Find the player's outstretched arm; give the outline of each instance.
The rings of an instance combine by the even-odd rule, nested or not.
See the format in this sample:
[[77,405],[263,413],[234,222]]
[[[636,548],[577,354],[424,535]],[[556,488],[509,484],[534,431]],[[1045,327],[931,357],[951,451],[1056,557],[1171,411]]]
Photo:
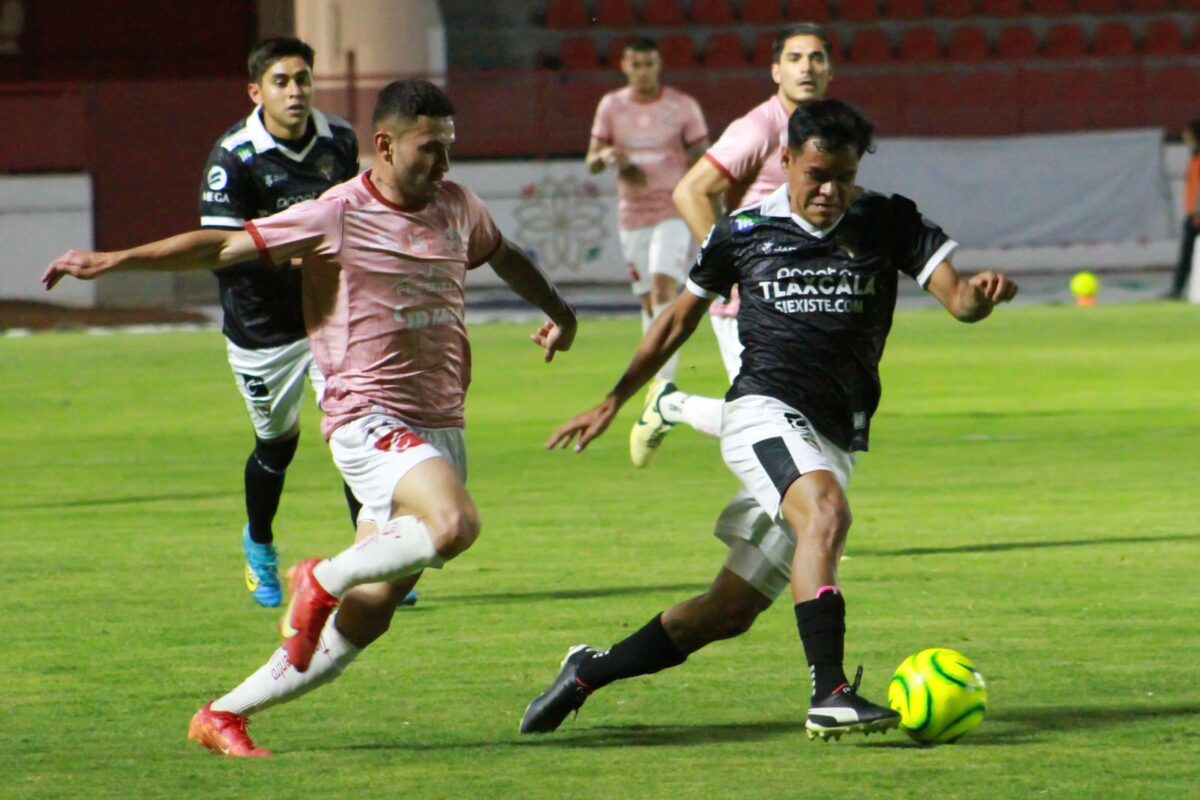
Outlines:
[[70,250],[51,264],[44,273],[41,280],[46,290],[50,290],[65,276],[72,276],[82,280],[92,280],[112,271],[121,270],[181,271],[186,270],[214,269],[257,258],[257,250],[250,235],[244,231],[205,229],[182,234],[126,250],[110,252],[98,252]]
[[716,222],[720,197],[731,187],[730,181],[707,159],[701,158],[695,162],[673,190],[672,197],[674,204],[697,242],[702,242]]
[[549,279],[519,248],[503,237],[500,246],[489,262],[497,274],[516,294],[539,308],[550,317],[551,322],[545,324],[531,337],[532,341],[544,350],[546,363],[552,361],[556,352],[569,350],[576,335],[577,323],[575,312],[565,301]]
[[704,317],[711,302],[685,290],[656,318],[646,333],[626,371],[613,389],[599,405],[573,418],[556,430],[546,444],[547,449],[565,448],[575,441],[574,451],[581,452],[607,429],[623,404],[649,381],[690,336]]
[[1012,300],[1018,292],[1018,285],[1003,273],[987,270],[968,277],[961,275],[949,261],[943,261],[933,272],[926,288],[956,319],[965,322],[976,322],[985,318],[991,313],[996,304]]

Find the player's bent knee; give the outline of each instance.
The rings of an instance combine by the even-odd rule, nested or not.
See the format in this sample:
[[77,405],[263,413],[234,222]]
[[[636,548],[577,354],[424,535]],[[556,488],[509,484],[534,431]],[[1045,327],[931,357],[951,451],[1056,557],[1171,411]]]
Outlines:
[[439,513],[430,524],[434,546],[439,557],[448,560],[460,555],[472,546],[480,534],[481,524],[477,511],[472,507],[456,508]]

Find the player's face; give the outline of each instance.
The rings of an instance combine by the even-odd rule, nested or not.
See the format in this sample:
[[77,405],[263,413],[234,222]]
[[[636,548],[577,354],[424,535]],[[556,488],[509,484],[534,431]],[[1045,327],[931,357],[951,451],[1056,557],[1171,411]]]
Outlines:
[[434,199],[438,185],[450,167],[449,151],[455,140],[454,117],[439,117],[419,116],[415,123],[395,119],[383,126],[384,130],[376,134],[381,166],[404,199],[406,206],[423,207]]
[[832,77],[832,68],[824,44],[819,37],[808,35],[793,36],[786,41],[779,59],[772,67],[772,77],[779,86],[780,97],[793,107],[804,101],[824,98]]
[[264,122],[269,132],[282,138],[298,138],[305,133],[312,110],[313,77],[311,67],[300,56],[288,56],[275,61],[264,74],[261,83],[249,85],[250,100],[262,106]]
[[813,139],[805,140],[801,151],[783,150],[783,166],[788,177],[791,209],[815,227],[823,229],[828,228],[844,214],[855,196],[859,157],[852,145],[833,150],[822,150]]
[[637,94],[650,95],[657,93],[660,87],[661,57],[657,51],[640,52],[626,49],[621,62],[621,68],[627,79],[629,85]]

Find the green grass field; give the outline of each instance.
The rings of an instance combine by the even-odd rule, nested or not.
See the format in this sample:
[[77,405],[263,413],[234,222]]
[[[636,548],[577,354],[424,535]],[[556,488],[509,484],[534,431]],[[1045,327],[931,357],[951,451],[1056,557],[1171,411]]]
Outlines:
[[[526,703],[552,678],[567,646],[583,641],[607,647],[669,604],[702,590],[724,559],[710,523],[735,487],[711,438],[676,430],[651,468],[637,472],[627,464],[626,433],[634,411],[583,456],[540,449],[557,423],[598,400],[619,374],[637,337],[635,320],[584,321],[576,350],[547,367],[527,339],[532,325],[494,324],[474,327],[476,376],[468,406],[473,494],[483,514],[484,536],[468,555],[422,582],[423,600],[335,684],[255,719],[250,732],[278,757],[253,763],[217,759],[184,740],[190,714],[259,666],[276,644],[276,613],[254,607],[240,583],[241,469],[251,438],[217,333],[93,336],[62,334],[0,340],[0,464],[0,668],[5,698],[0,734],[0,798],[364,797],[461,798],[857,798],[1200,797],[1200,605],[1196,589],[1200,551],[1200,313],[1181,304],[1131,306],[1013,308],[978,326],[961,326],[939,311],[901,311],[884,361],[884,401],[850,495],[856,519],[841,577],[849,605],[848,665],[865,664],[864,694],[881,700],[894,665],[916,650],[941,645],[966,651],[990,682],[990,715],[978,731],[954,746],[918,749],[902,733],[823,744],[804,737],[807,673],[789,604],[778,603],[747,636],[703,650],[679,669],[607,688],[556,735],[520,738],[515,729]],[[351,539],[339,483],[311,412],[277,525],[283,561],[337,551]],[[722,389],[722,370],[705,329],[685,350],[681,384],[711,393]]]

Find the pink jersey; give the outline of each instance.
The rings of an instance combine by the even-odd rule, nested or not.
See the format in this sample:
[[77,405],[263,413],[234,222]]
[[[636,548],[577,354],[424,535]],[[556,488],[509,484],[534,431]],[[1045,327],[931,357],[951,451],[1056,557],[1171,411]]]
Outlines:
[[[786,145],[787,127],[789,114],[777,94],[772,97],[729,125],[718,141],[709,148],[704,157],[732,184],[727,196],[727,207],[731,210],[756,203],[787,181],[781,162],[781,152]],[[709,311],[715,316],[736,317],[739,305],[736,290],[729,304],[713,303]]]
[[679,216],[671,197],[673,189],[689,168],[687,149],[708,137],[708,131],[699,105],[689,94],[664,86],[656,99],[649,102],[638,102],[631,88],[626,87],[608,93],[600,100],[590,136],[624,151],[630,163],[640,168],[646,176],[645,185],[636,185],[624,180],[618,181],[618,207],[619,225],[624,231],[648,227]]
[[481,200],[468,189],[449,181],[440,182],[435,200],[419,212],[406,212],[384,198],[370,181],[370,171],[330,189],[318,199],[298,204],[276,215],[245,223],[266,265],[275,267],[274,253],[292,254],[300,244],[304,282],[304,313],[312,353],[327,381],[322,406],[326,439],[340,425],[368,413],[391,413],[414,425],[431,428],[461,427],[464,423],[464,400],[471,373],[471,358],[465,325],[464,283],[467,271],[487,261],[501,245],[501,235]]

